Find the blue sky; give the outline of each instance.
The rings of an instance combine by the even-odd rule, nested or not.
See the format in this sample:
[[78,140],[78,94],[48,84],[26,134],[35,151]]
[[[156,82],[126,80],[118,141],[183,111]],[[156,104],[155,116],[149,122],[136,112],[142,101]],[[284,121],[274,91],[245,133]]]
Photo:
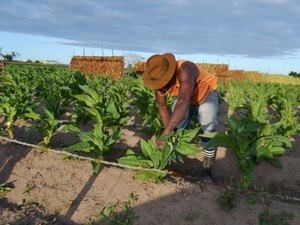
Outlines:
[[147,59],[151,54],[158,53],[171,52],[175,54],[177,59],[188,59],[196,62],[219,63],[229,63],[230,69],[257,70],[263,72],[287,74],[291,71],[300,72],[300,0],[294,0],[225,0],[221,1],[213,0],[208,1],[198,0],[167,0],[163,1],[155,0],[148,1],[144,0],[71,0],[60,1],[56,0],[12,0],[1,3],[0,14],[0,45],[3,53],[17,51],[21,55],[16,59],[25,59],[38,60],[43,59],[56,60],[62,63],[69,63],[73,55],[101,55],[122,55],[137,54]]

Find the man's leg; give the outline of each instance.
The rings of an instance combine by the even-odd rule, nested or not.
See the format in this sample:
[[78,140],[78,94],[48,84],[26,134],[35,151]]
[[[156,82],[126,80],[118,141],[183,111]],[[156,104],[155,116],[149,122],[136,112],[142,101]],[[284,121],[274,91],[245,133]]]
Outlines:
[[[216,130],[217,123],[218,105],[218,99],[219,95],[217,91],[212,91],[208,96],[206,100],[199,106],[198,113],[198,120],[201,125],[203,133],[208,133],[217,131]],[[215,160],[216,154],[216,149],[214,148],[206,148],[206,146],[210,140],[209,138],[201,138],[201,144],[204,149],[203,154],[204,154],[203,165],[204,171],[203,169],[202,178],[208,181],[211,180],[212,176],[211,173],[211,169]]]

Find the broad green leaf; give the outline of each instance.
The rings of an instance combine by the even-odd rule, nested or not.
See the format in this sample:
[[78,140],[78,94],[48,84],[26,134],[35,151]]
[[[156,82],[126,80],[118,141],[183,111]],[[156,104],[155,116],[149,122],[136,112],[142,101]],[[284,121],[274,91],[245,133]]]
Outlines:
[[100,95],[95,91],[93,89],[86,85],[79,85],[80,88],[87,94],[97,102],[99,101],[99,97]]
[[283,166],[280,160],[276,158],[267,158],[266,160],[271,164],[276,167],[282,169],[283,167]]
[[200,130],[200,127],[197,127],[191,130],[184,130],[183,133],[183,138],[182,136],[181,140],[187,142],[193,141],[191,140],[197,135]]
[[178,146],[177,146],[175,150],[180,153],[184,155],[193,155],[200,152],[200,149],[197,147],[191,144],[187,143],[182,143]]
[[103,168],[101,163],[98,163],[94,161],[90,162],[92,163],[93,171],[94,174],[99,174],[99,173],[101,170]]
[[282,154],[286,151],[285,150],[283,147],[273,147],[269,150],[273,155]]
[[97,109],[93,108],[84,107],[85,110],[89,113],[96,118],[96,122],[99,123],[101,120],[102,122],[102,117],[100,113]]
[[153,163],[149,160],[145,159],[142,157],[134,155],[127,155],[129,156],[122,157],[118,159],[117,158],[118,163],[125,165],[133,166],[140,167],[138,166],[147,167],[153,167]]
[[161,173],[149,171],[147,171],[139,173],[134,176],[135,179],[142,180],[142,181],[151,179],[155,181],[161,181],[160,179],[166,176],[167,175],[167,171],[166,173]]
[[213,138],[217,136],[218,132],[213,132],[209,133],[204,133],[199,135],[200,137],[209,138]]
[[150,157],[150,155],[154,153],[152,150],[152,149],[149,143],[152,141],[150,141],[146,142],[145,140],[141,139],[140,142],[141,149],[143,153],[146,157]]
[[172,149],[165,145],[163,149],[162,148],[161,160],[161,164],[159,168],[160,169],[164,169],[167,165],[170,160],[171,152],[172,154]]
[[107,107],[107,111],[112,114],[113,118],[119,118],[120,116],[120,114],[119,114],[115,105],[114,102],[111,101]]
[[25,113],[24,116],[26,118],[36,119],[36,120],[40,119],[40,115],[36,113],[32,112],[30,113]]
[[97,103],[94,99],[86,95],[74,95],[75,98],[83,102],[85,102],[86,105],[90,107],[94,107]]
[[93,148],[88,142],[80,142],[66,148],[63,149],[66,151],[78,151],[89,152],[94,149]]
[[72,132],[77,134],[81,133],[80,127],[79,129],[77,126],[69,124],[70,125],[64,125],[62,129],[59,131],[64,132]]
[[159,153],[154,153],[149,156],[151,160],[153,163],[153,167],[157,169],[160,167],[161,161],[161,152]]
[[232,117],[231,117],[227,119],[227,124],[229,129],[235,132],[240,126],[241,128],[241,123],[236,119]]
[[93,134],[89,132],[82,132],[78,134],[79,137],[82,142],[89,142],[89,141],[93,142]]

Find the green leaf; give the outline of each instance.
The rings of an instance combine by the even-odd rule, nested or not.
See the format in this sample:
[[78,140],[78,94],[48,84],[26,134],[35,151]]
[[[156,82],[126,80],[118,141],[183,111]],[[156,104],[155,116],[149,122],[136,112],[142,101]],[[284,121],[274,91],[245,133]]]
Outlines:
[[80,127],[79,129],[77,126],[69,124],[69,125],[62,126],[64,127],[59,131],[64,132],[72,132],[77,134],[81,133]]
[[182,143],[178,146],[177,146],[175,150],[180,153],[184,155],[193,155],[200,152],[200,149],[197,147],[191,144],[187,143]]
[[96,101],[94,102],[98,102],[99,98],[100,95],[95,91],[87,85],[79,85],[80,88],[93,99]]
[[101,114],[97,109],[93,108],[84,107],[85,110],[93,116],[95,117],[97,123],[101,122],[102,121],[102,117]]
[[218,132],[212,132],[210,133],[206,133],[198,135],[201,137],[207,138],[211,138],[211,139],[217,136]]
[[168,141],[174,136],[175,132],[173,131],[171,131],[171,132],[165,135],[159,137],[159,141],[160,140],[164,142],[167,142]]
[[78,134],[79,137],[82,142],[89,142],[89,141],[93,142],[93,139],[94,135],[92,133],[88,132],[82,132]]
[[118,159],[117,158],[118,163],[119,163],[123,165],[135,166],[137,167],[141,165],[141,164],[137,156],[133,155],[127,155],[129,156],[122,157]]
[[273,147],[270,149],[269,150],[273,155],[282,154],[286,151],[285,150],[283,147],[280,147],[276,146],[278,147]]
[[282,169],[283,167],[283,166],[280,160],[276,158],[267,158],[266,160],[271,164],[276,167]]
[[140,156],[132,155],[127,155],[129,156],[122,157],[118,159],[117,158],[118,163],[125,165],[140,167],[140,166],[145,167],[153,167],[153,163],[151,161],[144,158]]
[[197,135],[200,130],[200,127],[197,127],[191,130],[186,130],[186,128],[183,132],[183,138],[182,136],[181,140],[187,142],[193,141],[191,140]]
[[36,113],[32,112],[28,113],[25,113],[24,116],[26,118],[36,119],[36,120],[40,119],[40,115]]
[[86,95],[74,95],[75,98],[83,102],[85,102],[86,105],[90,107],[94,107],[97,103],[94,99]]
[[150,157],[150,155],[154,153],[152,150],[151,145],[148,143],[152,142],[149,140],[147,143],[145,140],[141,139],[140,142],[141,149],[143,153],[146,157]]
[[63,149],[66,151],[81,151],[88,152],[94,148],[87,142],[80,142],[66,148]]
[[115,105],[114,102],[111,101],[107,107],[107,112],[111,113],[114,119],[115,118],[119,118],[120,116],[120,114],[119,114]]
[[101,170],[103,168],[101,163],[98,163],[94,161],[90,162],[92,163],[93,171],[94,174],[99,174],[99,173]]
[[158,153],[154,153],[149,156],[151,160],[153,163],[153,167],[156,169],[160,168],[161,160],[161,155],[162,153],[160,152]]
[[241,127],[241,123],[236,119],[232,117],[231,117],[227,119],[227,123],[229,130],[231,130],[235,132],[237,131],[237,129]]
[[160,164],[159,169],[164,169],[167,165],[170,160],[171,152],[172,154],[172,149],[165,145],[163,149],[162,148],[161,161],[161,166]]
[[137,173],[134,177],[135,179],[142,180],[142,181],[151,179],[157,181],[161,181],[160,178],[162,178],[166,176],[167,175],[167,171],[166,173],[162,173],[149,171],[144,171],[146,172]]

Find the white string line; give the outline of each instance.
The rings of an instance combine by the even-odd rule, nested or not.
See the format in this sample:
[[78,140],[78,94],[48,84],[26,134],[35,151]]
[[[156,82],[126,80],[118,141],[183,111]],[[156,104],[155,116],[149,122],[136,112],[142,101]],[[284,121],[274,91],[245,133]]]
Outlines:
[[56,153],[57,154],[62,154],[80,159],[84,160],[91,161],[107,165],[110,165],[118,167],[136,170],[149,171],[167,174],[172,174],[172,172],[159,170],[159,169],[148,168],[131,166],[127,165],[120,164],[103,160],[96,159],[89,157],[82,156],[75,154],[70,153],[63,150],[60,150],[48,148],[32,144],[27,143],[12,139],[1,136],[0,135],[0,139],[4,140],[8,142],[17,144],[38,149],[45,150]]

